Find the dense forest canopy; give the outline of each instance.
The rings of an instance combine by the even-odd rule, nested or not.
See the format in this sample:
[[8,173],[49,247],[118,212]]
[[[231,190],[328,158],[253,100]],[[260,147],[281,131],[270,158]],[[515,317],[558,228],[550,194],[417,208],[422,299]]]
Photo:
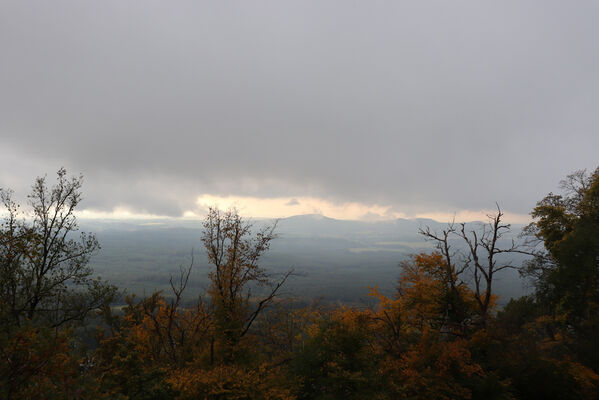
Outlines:
[[[433,244],[431,251],[414,254],[400,265],[395,293],[386,296],[373,286],[370,294],[375,303],[370,307],[318,303],[300,304],[279,295],[293,271],[274,277],[261,264],[277,231],[275,225],[258,229],[236,211],[211,209],[205,219],[201,239],[211,267],[207,291],[194,294],[195,302],[182,301],[194,264],[193,259],[167,282],[170,290],[143,296],[127,295],[117,307],[118,289],[95,276],[88,264],[100,245],[93,234],[79,232],[74,212],[81,199],[82,178],[69,176],[62,168],[51,186],[44,177],[36,179],[26,207],[14,202],[11,190],[1,189],[4,217],[0,232],[0,397],[8,399],[468,399],[594,399],[599,397],[599,208],[599,169],[591,173],[576,171],[561,182],[562,195],[550,193],[531,211],[532,221],[518,241],[507,242],[500,239],[510,231],[499,205],[486,226],[452,223],[440,230],[423,227],[420,234]],[[499,307],[495,286],[498,271],[515,268],[535,287],[533,292]],[[530,256],[524,265],[516,265],[501,257],[512,252]],[[461,251],[453,247],[456,240],[464,244]]]

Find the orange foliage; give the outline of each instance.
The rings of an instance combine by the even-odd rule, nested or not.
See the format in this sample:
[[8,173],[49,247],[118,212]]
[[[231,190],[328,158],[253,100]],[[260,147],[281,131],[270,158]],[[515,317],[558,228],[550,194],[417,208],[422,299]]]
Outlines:
[[480,376],[484,373],[482,367],[472,360],[471,355],[467,347],[468,343],[464,339],[452,342],[438,342],[433,335],[427,335],[423,337],[422,341],[403,355],[400,360],[387,359],[384,365],[385,371],[392,379],[392,388],[404,398],[463,399],[471,398],[471,391],[463,384],[476,376]]
[[246,369],[231,365],[222,365],[207,370],[185,369],[172,372],[167,380],[180,394],[177,398],[181,400],[204,399],[234,399],[289,400],[295,399],[290,390],[283,387],[279,368],[273,368],[263,365],[255,369]]
[[595,399],[597,394],[596,392],[599,385],[599,374],[587,367],[577,362],[571,362],[566,360],[562,362],[566,364],[567,370],[579,385],[583,399]]
[[448,266],[446,260],[440,252],[434,252],[429,254],[423,253],[413,255],[411,261],[401,263],[402,271],[398,287],[398,295],[402,315],[405,323],[414,329],[421,332],[428,327],[458,334],[465,328],[476,306],[476,301],[473,290],[458,280],[453,266]]
[[0,397],[18,399],[71,398],[101,398],[94,381],[88,378],[85,360],[75,354],[69,346],[71,336],[68,331],[61,331],[32,327],[22,327],[13,330],[10,336],[0,338],[0,373],[2,386],[0,390]]

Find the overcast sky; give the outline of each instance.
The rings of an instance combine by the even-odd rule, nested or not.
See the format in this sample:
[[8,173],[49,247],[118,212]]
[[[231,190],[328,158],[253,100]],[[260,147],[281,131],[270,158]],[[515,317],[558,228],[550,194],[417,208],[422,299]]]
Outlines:
[[35,176],[47,173],[50,179],[60,165],[85,176],[85,207],[90,215],[148,214],[169,216],[200,215],[207,204],[235,205],[253,216],[279,216],[315,212],[340,218],[380,218],[467,214],[499,204],[509,213],[524,215],[570,171],[599,166],[599,2],[593,1],[316,1],[42,1],[0,1],[0,185],[25,194]]

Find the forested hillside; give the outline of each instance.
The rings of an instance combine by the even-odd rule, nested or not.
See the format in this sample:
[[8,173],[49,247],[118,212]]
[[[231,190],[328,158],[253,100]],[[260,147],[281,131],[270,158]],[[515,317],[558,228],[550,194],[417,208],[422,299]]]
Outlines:
[[[81,200],[82,178],[70,176],[61,168],[54,185],[39,177],[34,183],[28,206],[15,203],[11,190],[0,191],[5,213],[0,234],[0,398],[13,399],[597,399],[599,394],[599,169],[590,174],[579,170],[561,182],[562,194],[548,193],[530,213],[534,221],[516,236],[499,206],[486,225],[455,222],[441,226],[425,222],[413,228],[424,244],[409,256],[397,259],[401,266],[387,277],[392,290],[382,291],[372,281],[367,303],[306,301],[314,296],[285,296],[291,281],[306,271],[282,268],[273,272],[272,264],[265,263],[276,242],[277,226],[263,223],[253,224],[234,210],[211,209],[198,232],[200,248],[180,254],[180,267],[153,293],[123,293],[122,288],[96,276],[91,266],[101,244],[93,233],[80,232],[75,212]],[[507,271],[517,272],[534,288],[529,295],[505,302],[498,293],[498,276]],[[205,285],[189,285],[201,259]],[[371,245],[384,246],[374,232]],[[301,291],[301,279],[294,282],[294,291]],[[360,254],[366,259],[372,246]],[[339,288],[332,276],[330,286]]]

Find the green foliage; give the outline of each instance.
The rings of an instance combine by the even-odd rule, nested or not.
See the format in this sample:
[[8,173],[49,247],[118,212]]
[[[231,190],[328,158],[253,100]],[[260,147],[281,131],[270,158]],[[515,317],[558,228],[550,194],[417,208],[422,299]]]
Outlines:
[[527,230],[544,244],[546,253],[538,252],[535,261],[529,265],[528,272],[536,278],[536,295],[539,302],[548,308],[548,313],[554,321],[563,340],[567,342],[569,347],[574,349],[578,359],[595,369],[599,369],[599,346],[596,337],[599,332],[599,169],[588,176],[583,170],[568,176],[562,183],[562,187],[567,191],[565,196],[549,194],[545,199],[541,200],[531,214],[536,219]]
[[366,326],[368,322],[365,315],[350,315],[350,318],[342,318],[324,319],[318,323],[315,334],[306,341],[296,355],[292,365],[292,371],[301,383],[298,399],[336,399],[343,398],[366,399],[373,398],[380,386],[380,379],[376,373],[376,359],[368,347],[370,338]]
[[542,310],[535,300],[534,296],[524,296],[517,299],[511,299],[507,305],[497,314],[497,321],[508,333],[513,334],[520,333],[524,326],[526,324],[534,320],[542,314]]
[[134,343],[129,342],[121,337],[103,343],[100,354],[103,367],[108,367],[106,373],[102,374],[100,380],[102,392],[107,394],[114,398],[137,400],[167,400],[176,398],[176,393],[166,380],[167,370],[154,363],[148,363],[148,360],[143,358]]
[[84,233],[76,234],[78,229],[74,211],[81,199],[81,178],[67,178],[65,169],[59,169],[55,186],[48,188],[45,178],[37,178],[29,196],[29,208],[26,212],[12,200],[12,191],[0,188],[0,199],[4,207],[4,219],[0,228],[0,371],[0,384],[5,398],[75,398],[92,389],[85,381],[86,374],[81,371],[80,362],[84,356],[71,347],[73,336],[68,328],[75,323],[81,323],[90,312],[110,302],[114,297],[117,289],[92,276],[92,271],[88,266],[89,258],[100,246],[93,235]]

